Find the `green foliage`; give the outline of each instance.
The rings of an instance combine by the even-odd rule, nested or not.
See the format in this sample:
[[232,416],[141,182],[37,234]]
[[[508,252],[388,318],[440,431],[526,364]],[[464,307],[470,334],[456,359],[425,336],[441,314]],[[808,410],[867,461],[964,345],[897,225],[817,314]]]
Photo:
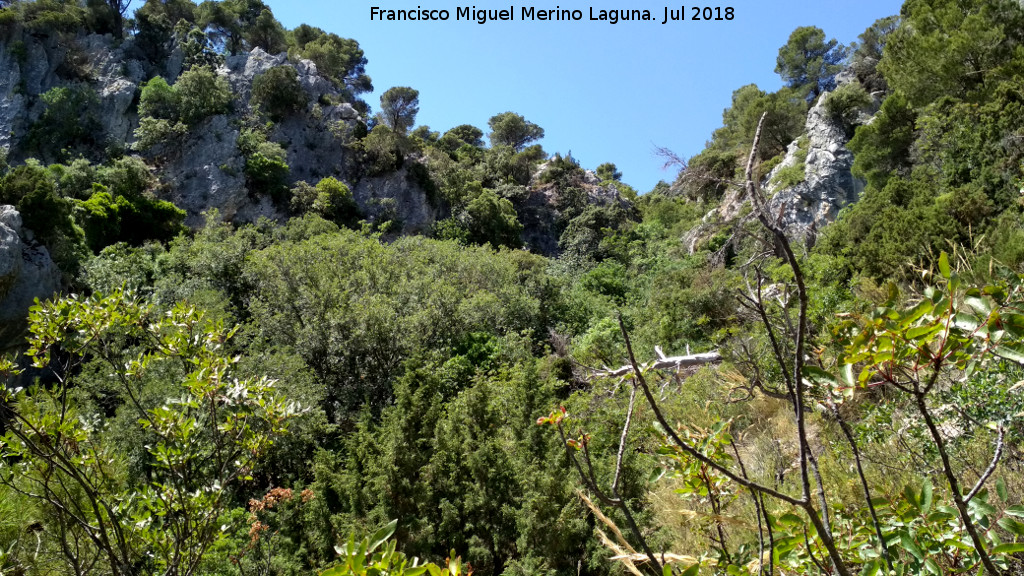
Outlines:
[[[27,354],[36,367],[47,368],[54,361],[73,368],[54,386],[4,392],[8,429],[0,444],[0,484],[33,494],[32,498],[45,512],[66,561],[72,566],[84,560],[116,573],[145,561],[161,571],[181,563],[195,567],[209,547],[223,537],[218,515],[228,507],[229,491],[247,479],[253,467],[298,413],[297,407],[279,398],[270,379],[237,377],[237,359],[224,347],[236,331],[182,305],[165,314],[126,294],[115,293],[108,297],[62,300],[34,307],[30,318],[31,346]],[[119,414],[141,428],[148,457],[147,472],[143,477],[126,474],[124,448],[115,443],[95,412],[74,399],[80,381],[88,377],[77,369],[95,357],[120,395]],[[156,379],[166,379],[178,390],[164,399],[139,395]],[[61,360],[51,359],[57,349]]]
[[383,175],[397,170],[403,166],[408,141],[401,134],[397,133],[387,126],[379,123],[359,143],[359,147],[363,152],[365,156],[366,169],[371,176]]
[[185,134],[187,130],[212,115],[226,113],[232,100],[227,81],[217,75],[208,64],[191,68],[183,73],[172,87],[159,75],[143,84],[139,104],[140,126],[133,132],[136,140],[132,145],[135,150],[144,151],[173,142]]
[[895,174],[905,174],[910,164],[910,148],[915,138],[914,131],[917,116],[901,93],[896,93],[885,100],[873,123],[857,128],[855,135],[848,145],[855,155],[853,174],[866,179],[871,186],[877,189],[883,188],[890,177]]
[[273,121],[279,122],[306,109],[307,97],[299,82],[297,72],[292,66],[283,65],[274,67],[253,79],[251,100],[250,105],[259,108],[268,114]]
[[715,147],[709,147],[690,159],[685,174],[680,175],[680,184],[686,197],[697,201],[714,200],[720,199],[728,188],[736,169],[738,157],[734,152],[721,150]]
[[774,93],[767,93],[760,90],[756,85],[750,84],[733,92],[731,107],[723,111],[723,127],[714,132],[712,147],[725,153],[734,153],[738,159],[746,158],[761,116],[767,114],[762,130],[761,151],[763,157],[769,158],[783,152],[794,139],[803,132],[807,110],[807,104],[801,92],[795,89],[786,88]]
[[604,206],[596,205],[588,205],[568,222],[559,239],[559,245],[564,251],[564,258],[580,262],[591,260],[599,262],[611,256],[612,252],[606,241],[614,236],[615,232],[625,227],[634,216],[629,209],[617,204]]
[[853,132],[851,128],[856,125],[857,118],[860,112],[870,107],[872,101],[871,97],[859,82],[850,82],[839,87],[834,91],[828,94],[824,102],[825,111],[832,118],[847,128],[847,132],[852,136]]
[[518,219],[514,208],[509,200],[498,197],[493,191],[485,189],[474,199],[467,204],[465,211],[465,226],[468,232],[468,241],[479,244],[488,244],[496,248],[501,246],[516,247],[521,244],[520,236],[523,228]]
[[138,112],[140,116],[146,116],[156,119],[177,120],[179,116],[179,95],[166,81],[163,77],[158,76],[142,84]]
[[884,76],[878,68],[884,52],[884,48],[890,35],[898,28],[900,21],[899,16],[890,16],[877,20],[859,36],[859,41],[851,44],[850,66],[856,75],[858,80],[868,92],[883,91],[888,88]]
[[130,147],[134,150],[144,152],[154,150],[162,145],[171,144],[178,141],[187,134],[188,128],[184,123],[144,116],[139,119],[139,125],[133,133],[135,140]]
[[349,226],[354,226],[359,216],[359,211],[351,192],[345,184],[331,177],[323,179],[314,186],[301,181],[292,189],[291,204],[291,209],[298,214],[312,213],[340,225]]
[[180,19],[174,27],[174,37],[184,55],[183,68],[188,69],[199,66],[208,66],[214,69],[223,64],[224,58],[222,54],[218,53],[210,37],[202,30],[192,22]]
[[[250,256],[244,267],[258,289],[247,297],[250,313],[259,320],[260,331],[273,341],[295,345],[326,387],[334,407],[352,409],[367,401],[377,407],[390,396],[391,379],[401,371],[401,361],[420,350],[451,347],[468,332],[487,331],[502,334],[539,329],[547,304],[537,300],[545,291],[532,255],[506,256],[480,248],[466,249],[420,238],[404,238],[389,246],[344,230],[338,234],[314,236],[306,240],[275,245]],[[386,358],[369,352],[383,346],[392,352]],[[347,318],[343,323],[311,321],[312,318]],[[230,281],[229,268],[225,280],[217,279],[217,285]]]
[[85,232],[86,243],[96,253],[105,247],[118,242],[125,242],[137,245],[144,241],[153,239],[166,241],[183,231],[185,212],[169,202],[155,199],[141,194],[128,197],[109,193],[106,187],[96,184],[92,196],[87,200],[76,204],[81,210],[76,216]]
[[52,32],[63,33],[73,33],[82,27],[86,18],[85,11],[78,2],[63,0],[41,0],[29,2],[17,2],[11,9],[20,11],[22,21],[27,29],[43,34]]
[[418,90],[407,87],[392,87],[383,93],[380,98],[381,109],[379,113],[381,121],[395,133],[404,136],[409,129],[415,124],[415,117],[419,110]]
[[603,181],[613,180],[614,181],[618,181],[622,179],[622,174],[613,163],[605,163],[598,166],[595,172],[598,178]]
[[286,154],[279,144],[272,142],[263,142],[257,148],[255,152],[246,159],[245,173],[249,187],[255,194],[267,194],[277,201],[283,200],[287,190],[286,184],[290,170],[286,160]]
[[74,270],[81,255],[78,249],[81,231],[77,229],[71,219],[71,203],[57,193],[56,189],[46,170],[37,164],[26,164],[13,169],[0,180],[0,203],[14,205],[21,214],[23,225],[30,230],[49,247],[56,262],[69,272]]
[[483,148],[483,131],[471,125],[465,124],[455,127],[445,132],[437,142],[438,147],[450,155],[454,155],[459,148],[464,145],[468,145],[474,148]]
[[245,32],[245,40],[251,47],[258,47],[270,54],[278,54],[287,50],[286,33],[281,23],[277,21],[269,7],[264,7],[256,18]]
[[879,68],[892,88],[904,94],[912,106],[919,107],[945,96],[974,101],[984,97],[997,83],[992,80],[1012,78],[1020,73],[1021,60],[1017,51],[1024,29],[1024,13],[1017,2],[1010,0],[910,0],[901,8],[901,25],[888,36]]
[[809,141],[808,137],[804,136],[798,139],[798,147],[794,156],[796,161],[791,165],[778,168],[771,180],[771,184],[775,190],[782,190],[796,185],[806,180],[806,159],[809,149]]
[[292,35],[293,47],[301,57],[312,61],[316,64],[318,72],[333,80],[337,85],[347,88],[353,95],[374,90],[370,78],[365,73],[366,59],[362,50],[355,40],[342,38],[334,34],[326,33],[318,28],[300,26]]
[[320,576],[367,576],[377,574],[392,574],[396,576],[461,576],[464,571],[468,574],[473,573],[467,564],[464,569],[460,558],[452,551],[445,567],[429,563],[421,565],[415,558],[410,561],[404,554],[396,551],[396,542],[390,539],[396,529],[397,521],[392,521],[372,535],[357,541],[354,533],[349,537],[348,541],[336,549],[342,560],[340,565],[323,572]]
[[585,172],[577,160],[568,155],[564,157],[559,153],[555,153],[548,162],[538,179],[541,184],[555,184],[561,187],[566,187],[581,182]]
[[81,281],[92,293],[111,294],[120,289],[137,293],[149,292],[160,271],[159,261],[165,252],[160,244],[148,243],[140,247],[132,247],[125,243],[118,243],[104,248],[94,257],[85,262],[82,267]]
[[29,149],[45,159],[61,159],[73,153],[78,152],[94,155],[96,151],[96,146],[104,143],[104,137],[97,115],[99,100],[95,91],[86,85],[56,86],[40,96],[46,107],[39,119],[32,126],[27,137]]
[[178,108],[181,121],[187,125],[193,126],[210,116],[225,113],[228,109],[232,100],[227,80],[219,76],[209,66],[200,66],[188,70],[181,74],[174,86],[174,91],[178,98]]
[[824,31],[817,27],[807,26],[798,28],[791,34],[787,43],[779,49],[776,71],[790,88],[806,94],[811,101],[824,92],[831,90],[835,85],[835,76],[842,68],[842,63],[846,55],[846,49],[834,39],[827,40]]
[[544,137],[544,131],[540,126],[528,121],[521,115],[511,112],[505,112],[489,118],[488,125],[491,130],[489,136],[492,146],[509,146],[517,152],[522,151],[527,145]]
[[773,176],[770,183],[779,190],[783,190],[789,188],[805,181],[806,177],[806,167],[803,161],[792,165],[780,168]]

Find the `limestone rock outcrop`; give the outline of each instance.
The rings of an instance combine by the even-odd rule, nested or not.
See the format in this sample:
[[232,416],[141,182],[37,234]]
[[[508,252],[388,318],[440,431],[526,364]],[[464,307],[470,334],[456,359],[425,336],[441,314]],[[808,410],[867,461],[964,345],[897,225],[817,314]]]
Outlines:
[[34,242],[26,240],[20,215],[12,206],[4,205],[0,207],[0,351],[19,346],[27,328],[27,311],[37,297],[43,301],[59,291],[61,283],[61,274],[45,247]]
[[863,190],[865,183],[852,175],[853,153],[845,147],[848,139],[845,127],[841,123],[830,117],[824,104],[828,95],[824,94],[809,112],[806,123],[806,134],[808,146],[804,163],[804,181],[784,189],[776,190],[772,183],[772,178],[780,169],[798,164],[799,141],[790,144],[785,158],[768,177],[765,192],[771,196],[768,208],[774,218],[781,212],[783,224],[795,234],[802,235],[813,232],[833,221],[843,207],[856,201]]

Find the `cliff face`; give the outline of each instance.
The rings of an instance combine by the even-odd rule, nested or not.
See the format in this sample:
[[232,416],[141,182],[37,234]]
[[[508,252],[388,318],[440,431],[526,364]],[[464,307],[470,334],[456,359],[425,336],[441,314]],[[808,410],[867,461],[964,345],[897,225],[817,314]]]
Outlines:
[[36,298],[44,301],[60,289],[61,273],[52,260],[46,248],[31,240],[28,232],[22,228],[21,216],[13,207],[0,205],[0,352],[21,344],[27,327],[26,312]]
[[[804,134],[788,146],[785,157],[762,181],[762,188],[769,198],[768,211],[772,217],[781,217],[782,224],[795,236],[812,239],[817,231],[834,221],[842,208],[858,200],[866,183],[852,175],[854,155],[846,146],[849,140],[847,129],[842,122],[829,115],[825,103],[830,93],[823,93],[807,114]],[[705,218],[706,225],[716,221],[730,221],[740,216],[746,203],[743,190],[736,188],[726,194],[719,207]],[[776,176],[780,171],[803,164],[803,181],[789,186],[776,184]],[[870,110],[861,110],[858,124],[871,122]],[[689,241],[692,249],[704,228],[693,232]],[[857,81],[849,76],[840,76],[841,83]]]
[[[380,203],[397,206],[394,217],[412,226],[409,231],[428,229],[436,212],[415,180],[398,173],[362,183],[356,160],[340,140],[362,120],[355,107],[345,102],[341,89],[317,71],[316,64],[307,60],[290,61],[286,54],[271,55],[256,47],[251,52],[227,57],[216,73],[228,81],[233,97],[230,113],[212,116],[191,129],[179,139],[142,154],[161,180],[156,195],[187,211],[186,224],[195,227],[203,224],[202,212],[215,209],[232,222],[250,222],[262,217],[280,219],[287,216],[287,203],[275,204],[269,197],[252,195],[246,187],[245,158],[237,144],[244,116],[248,113],[253,79],[275,66],[293,66],[307,101],[306,110],[277,122],[266,137],[284,149],[289,170],[287,185],[303,180],[314,184],[328,175],[350,185],[363,212],[372,216],[381,212]],[[34,155],[28,146],[28,133],[47,107],[40,96],[52,88],[62,86],[86,86],[96,94],[98,101],[92,110],[102,133],[95,139],[113,148],[130,149],[139,120],[136,108],[141,87],[147,79],[159,75],[171,82],[181,73],[183,57],[176,47],[167,61],[154,63],[134,58],[138,53],[131,38],[118,45],[111,36],[83,35],[60,44],[52,36],[38,37],[25,33],[0,45],[0,148],[14,164]]]
[[808,145],[804,162],[804,181],[787,188],[780,188],[772,184],[773,176],[782,169],[799,163],[800,141],[795,141],[789,145],[785,159],[768,175],[765,190],[771,197],[769,203],[769,213],[775,215],[782,213],[782,224],[796,234],[805,235],[821,228],[834,220],[842,208],[858,200],[866,183],[852,175],[853,153],[845,147],[848,139],[846,130],[842,123],[829,116],[824,103],[828,96],[827,92],[821,96],[816,104],[809,112],[805,126]]

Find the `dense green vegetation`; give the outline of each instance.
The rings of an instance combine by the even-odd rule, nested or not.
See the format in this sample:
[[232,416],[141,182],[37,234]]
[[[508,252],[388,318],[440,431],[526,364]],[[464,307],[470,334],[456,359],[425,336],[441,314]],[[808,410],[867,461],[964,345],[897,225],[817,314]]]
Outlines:
[[[514,111],[494,115],[485,130],[466,124],[441,132],[416,124],[420,93],[409,86],[384,91],[376,115],[358,96],[372,88],[358,43],[306,25],[287,31],[259,0],[149,0],[128,20],[120,2],[33,0],[0,7],[0,35],[102,33],[130,37],[139,56],[157,63],[181,47],[182,74],[164,78],[155,67],[139,93],[135,154],[96,133],[97,96],[82,77],[40,96],[41,114],[28,139],[34,159],[0,164],[0,203],[14,205],[63,270],[67,296],[32,308],[27,346],[0,363],[0,575],[149,575],[466,574],[514,576],[588,574],[1024,574],[1024,395],[1024,240],[1020,196],[1024,183],[1024,13],[1016,0],[908,0],[898,16],[880,19],[847,48],[814,27],[799,28],[778,52],[783,89],[738,88],[705,150],[686,161],[678,179],[638,196],[612,161],[588,171],[569,155],[549,154],[537,144],[545,130]],[[777,227],[757,183],[796,141],[798,163],[775,172],[775,188],[802,182],[809,146],[804,119],[817,98],[849,135],[864,193],[810,243]],[[199,230],[184,229],[185,213],[170,203],[160,168],[178,140],[228,113],[236,124],[240,175],[253,198],[269,197],[287,218],[234,225],[212,210]],[[344,102],[363,118],[330,134],[353,157],[353,182],[329,176],[294,182],[286,147],[273,130]],[[416,184],[443,217],[422,235],[401,236],[396,207],[356,203],[355,181],[399,173]],[[226,56],[258,48],[290,58],[253,79],[249,100],[237,99],[216,69]],[[305,57],[337,88],[336,97],[307,99],[293,65]],[[728,221],[708,214],[738,197],[748,202]],[[544,256],[535,235],[541,227],[555,246]]]

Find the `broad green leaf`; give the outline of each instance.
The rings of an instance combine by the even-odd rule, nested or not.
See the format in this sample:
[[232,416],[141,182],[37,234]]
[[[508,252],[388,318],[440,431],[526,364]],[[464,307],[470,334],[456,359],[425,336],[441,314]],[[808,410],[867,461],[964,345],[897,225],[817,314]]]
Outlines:
[[1009,517],[1003,517],[998,521],[998,525],[1017,536],[1024,536],[1024,523],[1022,523]]
[[900,543],[903,549],[920,561],[924,560],[924,556],[922,552],[915,542],[906,534],[902,534],[900,537]]
[[366,552],[372,552],[375,550],[389,538],[394,534],[397,526],[397,519],[390,522],[375,533],[373,535],[370,539],[370,543]]
[[906,338],[912,340],[925,339],[937,333],[943,329],[943,325],[939,324],[929,324],[910,329],[906,333]]
[[683,572],[681,576],[695,576],[699,573],[700,563],[694,563],[685,570]]
[[878,574],[881,567],[881,561],[876,560],[865,563],[860,573],[860,576],[875,576]]
[[988,315],[992,312],[992,308],[988,301],[980,295],[976,288],[968,291],[966,296],[964,298],[964,303],[966,304],[976,311],[982,314]]
[[981,324],[979,319],[975,315],[964,312],[960,312],[955,315],[953,321],[954,326],[960,329],[970,332],[976,331]]
[[1008,360],[1022,364],[1024,364],[1024,352],[1019,345],[1013,346],[1007,344],[1003,344],[998,346],[993,350],[994,354]]
[[928,558],[924,564],[925,569],[932,574],[939,575],[942,573],[939,567],[932,558]]
[[856,386],[857,382],[854,376],[853,371],[853,364],[846,364],[842,366],[841,372],[841,376],[846,386],[851,387]]
[[903,494],[906,501],[910,504],[919,512],[923,511],[920,502],[919,504],[917,493],[913,487],[908,485],[903,489]]
[[807,366],[805,365],[803,369],[803,374],[804,378],[810,381],[831,386],[839,386],[840,384],[838,380],[830,373],[815,366]]
[[1002,502],[1006,502],[1008,497],[1007,490],[1004,480],[1000,478],[995,482],[997,494]]
[[1014,554],[1024,552],[1024,541],[1019,543],[1007,543],[995,547],[990,550],[990,554]]
[[939,257],[938,264],[940,273],[944,278],[949,279],[951,276],[951,269],[948,256],[946,252],[942,252]]
[[922,486],[920,501],[920,507],[923,514],[928,514],[931,508],[933,496],[933,487],[929,479],[925,479]]
[[1020,518],[1024,518],[1024,506],[1021,505],[1009,506],[1005,511],[1006,514]]
[[795,514],[791,513],[786,513],[778,518],[778,523],[782,525],[791,526],[796,526],[801,527],[805,525],[804,520],[799,516]]
[[925,315],[931,313],[934,309],[934,305],[928,300],[922,300],[905,316],[901,322],[901,327],[907,327]]

